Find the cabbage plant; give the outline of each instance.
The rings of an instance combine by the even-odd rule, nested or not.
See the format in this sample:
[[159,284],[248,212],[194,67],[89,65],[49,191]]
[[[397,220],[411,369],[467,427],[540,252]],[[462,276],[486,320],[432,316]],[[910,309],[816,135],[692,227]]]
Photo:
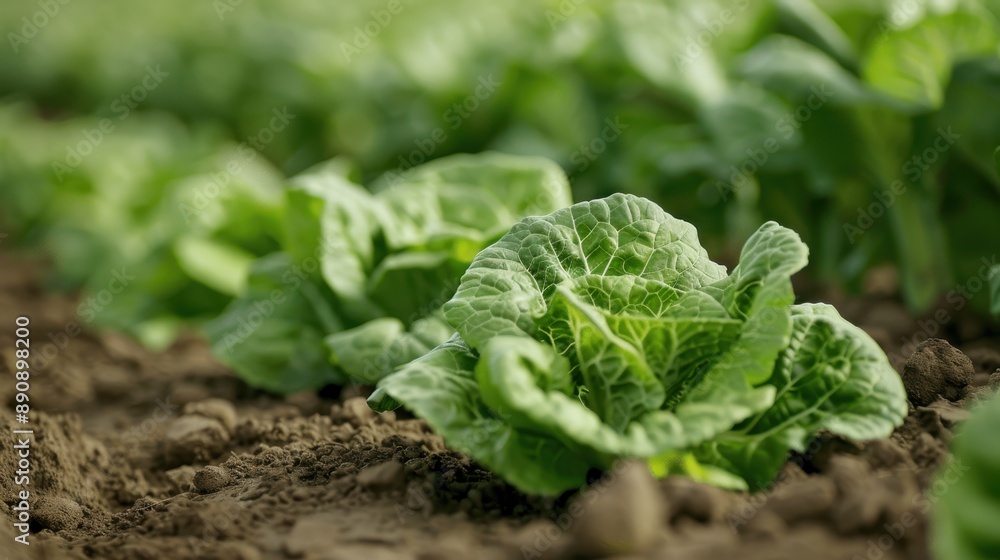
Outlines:
[[865,332],[841,318],[830,305],[794,304],[791,276],[807,264],[808,250],[796,233],[773,222],[763,225],[745,244],[738,265],[731,272],[710,260],[691,224],[674,218],[646,199],[617,193],[607,198],[576,204],[544,216],[526,218],[474,258],[454,297],[444,307],[444,317],[457,335],[382,380],[369,402],[380,411],[397,401],[427,421],[453,447],[465,452],[525,492],[553,495],[584,484],[591,469],[606,469],[619,457],[646,457],[655,465],[670,457],[693,458],[718,481],[738,481],[752,489],[770,482],[791,450],[802,450],[820,429],[861,441],[888,436],[908,413],[903,385],[883,352]]
[[245,289],[206,329],[217,358],[234,368],[247,383],[281,394],[333,384],[360,383],[373,385],[396,367],[418,357],[448,339],[454,331],[445,321],[440,307],[454,295],[464,272],[478,252],[498,239],[523,217],[550,212],[571,203],[568,180],[557,164],[542,158],[487,153],[452,156],[384,177],[369,190],[348,180],[344,167],[334,160],[293,178],[285,200],[282,251],[261,258],[251,266]]

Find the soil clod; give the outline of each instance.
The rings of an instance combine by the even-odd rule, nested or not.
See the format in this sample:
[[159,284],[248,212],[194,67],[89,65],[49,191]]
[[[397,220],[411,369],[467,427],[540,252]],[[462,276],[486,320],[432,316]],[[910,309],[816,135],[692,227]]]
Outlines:
[[48,496],[38,500],[34,510],[34,520],[42,527],[57,532],[68,529],[76,529],[83,517],[83,511],[79,504],[69,499],[55,496]]
[[193,478],[193,486],[201,493],[206,494],[216,492],[226,487],[230,481],[230,475],[225,469],[217,466],[207,466],[195,474]]
[[968,386],[972,384],[975,373],[975,369],[972,362],[967,356],[944,340],[932,338],[920,344],[904,366],[902,377],[910,401],[917,406],[928,406],[940,397],[953,401],[959,401],[964,397]]
[[826,516],[837,496],[837,489],[831,479],[819,477],[811,477],[804,479],[793,481],[777,489],[765,506],[766,510],[774,513],[787,524]]
[[229,433],[221,422],[213,418],[209,418],[199,415],[194,414],[183,416],[171,422],[165,434],[163,444],[163,453],[165,466],[177,466],[198,461],[205,461],[214,457],[224,449],[230,438]]
[[578,497],[577,502],[583,504],[583,510],[573,529],[574,549],[579,554],[594,557],[634,554],[648,550],[660,536],[660,529],[664,521],[664,507],[654,480],[645,464],[638,462],[630,462],[623,465],[618,465],[615,472],[608,479],[588,488]]
[[365,398],[361,397],[353,397],[346,400],[340,405],[334,405],[331,409],[331,416],[335,422],[346,422],[356,427],[361,427],[376,417],[376,414],[368,405]]
[[357,478],[360,485],[367,488],[378,491],[390,490],[402,487],[405,481],[405,470],[402,464],[397,461],[393,460],[381,464],[368,467],[359,472]]
[[184,408],[184,414],[189,415],[199,415],[208,418],[214,419],[221,423],[230,434],[234,432],[237,421],[237,415],[234,406],[229,402],[222,399],[211,398],[196,402],[188,403]]

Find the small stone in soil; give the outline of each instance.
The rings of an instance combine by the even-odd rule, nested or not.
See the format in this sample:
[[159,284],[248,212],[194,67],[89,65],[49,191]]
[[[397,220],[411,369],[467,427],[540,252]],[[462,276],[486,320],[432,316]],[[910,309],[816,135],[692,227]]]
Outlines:
[[964,397],[967,387],[972,383],[975,373],[974,365],[967,356],[944,340],[931,338],[919,345],[914,353],[907,361],[903,369],[902,378],[909,399],[917,406],[928,406],[940,396],[952,401],[958,401]]
[[335,405],[331,408],[331,416],[334,421],[348,422],[358,428],[374,418],[376,413],[368,406],[365,398],[361,397],[353,397],[346,400],[339,406]]
[[912,469],[914,466],[908,452],[895,442],[890,439],[882,439],[866,443],[863,455],[867,460],[871,468],[875,470],[884,469],[891,469],[899,466]]
[[67,529],[75,529],[83,518],[83,511],[79,504],[66,498],[53,496],[53,497],[42,497],[34,507],[34,519],[38,524],[55,532]]
[[186,464],[198,460],[205,460],[213,457],[224,449],[230,438],[229,433],[219,421],[199,415],[186,415],[172,422],[167,429],[163,441],[165,462],[170,466]]
[[757,512],[743,525],[737,527],[742,534],[752,538],[767,539],[775,539],[781,537],[787,530],[787,525],[781,517],[773,511],[767,510],[762,510]]
[[942,425],[946,428],[951,429],[957,424],[966,420],[971,416],[970,411],[962,407],[943,400],[939,400],[926,407],[918,409],[918,412],[928,411],[938,416]]
[[196,473],[195,468],[189,465],[184,465],[180,467],[166,471],[165,474],[167,478],[175,487],[178,491],[183,492],[190,491],[193,487],[194,478]]
[[811,477],[790,482],[778,488],[765,505],[765,509],[773,512],[786,523],[792,523],[825,516],[833,504],[837,494],[837,490],[831,479],[818,477]]
[[228,401],[222,399],[212,398],[197,402],[189,403],[184,407],[184,414],[195,414],[214,419],[220,422],[226,429],[229,433],[233,433],[237,420],[237,415],[234,406]]
[[664,520],[664,507],[655,482],[644,463],[630,462],[624,465],[619,464],[606,482],[599,482],[582,492],[577,498],[577,503],[583,504],[583,509],[572,530],[575,550],[580,555],[597,556],[637,554],[648,550],[658,539]]
[[708,523],[721,520],[732,504],[733,500],[731,495],[715,487],[700,483],[685,477],[669,477],[662,483],[668,520],[674,522],[683,517],[688,517],[702,523]]
[[364,487],[379,491],[382,490],[389,490],[402,487],[405,480],[405,470],[403,465],[397,461],[392,460],[387,462],[365,468],[357,476],[358,483]]
[[230,481],[230,477],[227,471],[223,468],[216,466],[207,466],[195,474],[193,480],[194,487],[201,493],[205,494],[216,492],[226,487]]

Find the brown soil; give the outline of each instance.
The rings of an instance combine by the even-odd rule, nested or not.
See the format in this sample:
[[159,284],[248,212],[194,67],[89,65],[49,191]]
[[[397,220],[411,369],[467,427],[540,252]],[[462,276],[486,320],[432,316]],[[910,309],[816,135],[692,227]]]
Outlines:
[[919,560],[927,557],[927,511],[947,489],[947,476],[936,480],[932,474],[944,465],[953,428],[968,415],[962,406],[986,393],[991,373],[1000,367],[1000,343],[982,322],[957,318],[932,330],[885,295],[850,300],[828,295],[847,317],[866,328],[887,350],[900,371],[920,340],[934,334],[957,342],[969,357],[940,341],[926,343],[904,367],[913,406],[907,422],[889,439],[861,444],[821,436],[806,453],[793,456],[771,489],[753,496],[726,492],[681,478],[653,481],[643,467],[623,463],[577,494],[550,499],[522,495],[461,454],[452,451],[420,420],[370,412],[359,388],[345,388],[338,396],[303,394],[280,399],[250,389],[210,357],[206,345],[194,337],[184,338],[163,354],[152,354],[120,335],[87,330],[72,337],[73,299],[44,293],[37,268],[0,253],[0,401],[0,422],[12,426],[14,317],[30,316],[33,354],[49,358],[34,370],[30,392],[32,408],[31,546],[14,544],[14,433],[3,431],[0,453],[0,558],[203,559],[325,559],[408,560],[566,558],[601,555],[622,559],[852,559]]

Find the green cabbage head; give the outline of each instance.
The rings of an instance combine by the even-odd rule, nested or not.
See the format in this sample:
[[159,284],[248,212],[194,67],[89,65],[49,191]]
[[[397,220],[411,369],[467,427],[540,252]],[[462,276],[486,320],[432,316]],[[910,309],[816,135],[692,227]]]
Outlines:
[[875,341],[827,305],[795,304],[790,277],[806,265],[808,250],[795,233],[774,223],[765,224],[746,243],[738,265],[731,273],[708,258],[692,225],[672,217],[647,199],[619,193],[608,198],[576,204],[545,216],[526,218],[474,258],[454,297],[444,307],[444,316],[457,335],[381,381],[370,402],[377,410],[396,400],[423,418],[455,448],[465,452],[525,492],[553,495],[584,484],[591,469],[605,469],[620,457],[648,458],[657,472],[666,464],[681,463],[719,484],[757,488],[769,484],[791,450],[802,450],[820,429],[858,440],[886,437],[905,418],[907,407],[902,382]]

